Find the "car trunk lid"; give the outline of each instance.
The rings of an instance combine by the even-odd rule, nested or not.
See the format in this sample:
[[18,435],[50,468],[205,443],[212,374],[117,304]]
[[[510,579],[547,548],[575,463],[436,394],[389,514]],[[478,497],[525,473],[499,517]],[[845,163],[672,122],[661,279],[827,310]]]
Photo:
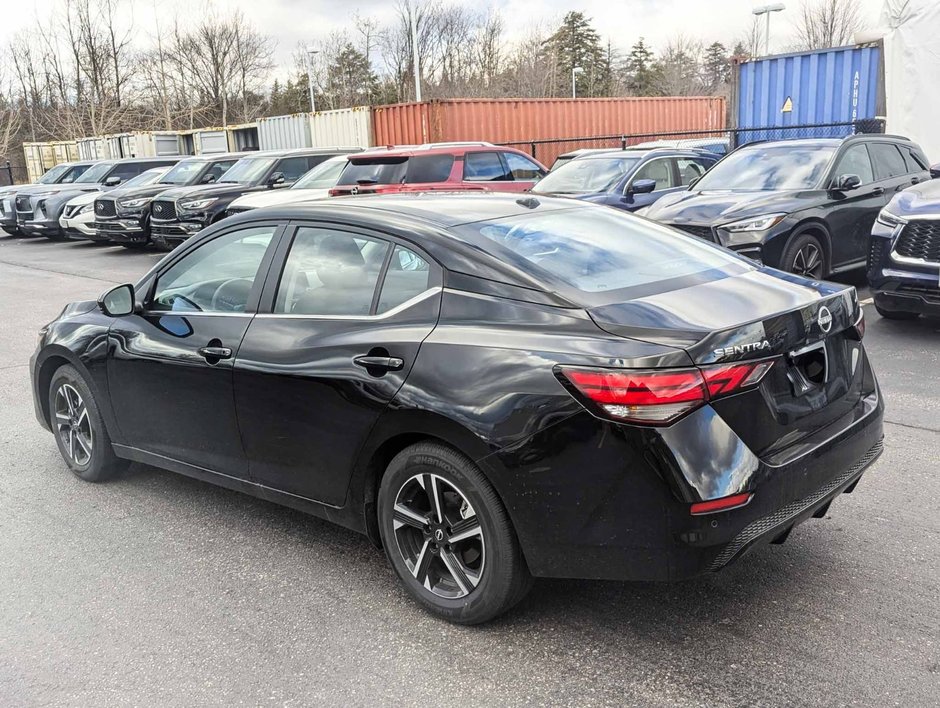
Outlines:
[[711,404],[744,441],[759,454],[771,453],[842,417],[856,405],[862,393],[863,355],[856,325],[858,306],[854,287],[815,282],[792,276],[758,270],[588,309],[596,324],[610,333],[683,348],[698,366],[771,358],[776,362],[757,388]]

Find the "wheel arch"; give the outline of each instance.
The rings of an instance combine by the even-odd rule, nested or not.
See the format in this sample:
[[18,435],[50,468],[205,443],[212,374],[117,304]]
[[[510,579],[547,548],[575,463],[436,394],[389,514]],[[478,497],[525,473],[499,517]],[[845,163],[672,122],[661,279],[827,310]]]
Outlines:
[[[390,461],[404,449],[420,442],[437,442],[448,446],[468,457],[480,468],[486,478],[492,483],[492,470],[480,461],[492,452],[487,445],[469,430],[455,421],[440,414],[423,411],[400,411],[396,413],[386,413],[373,430],[358,456],[351,484],[349,502],[355,512],[361,515],[362,525],[368,537],[377,547],[381,547],[376,505],[381,481]],[[499,493],[497,485],[492,484],[505,508],[505,502]]]
[[69,365],[76,369],[94,397],[109,436],[115,441],[115,422],[113,418],[109,400],[99,387],[95,378],[83,362],[80,357],[70,350],[59,345],[49,345],[36,363],[35,376],[36,398],[46,424],[51,427],[48,393],[54,375],[62,366]]
[[824,277],[828,276],[832,268],[832,250],[831,235],[827,226],[820,218],[812,217],[800,221],[789,233],[786,239],[783,239],[776,255],[776,261],[782,267],[782,258],[787,249],[794,240],[803,235],[813,235],[819,239],[824,251],[824,256],[826,260]]

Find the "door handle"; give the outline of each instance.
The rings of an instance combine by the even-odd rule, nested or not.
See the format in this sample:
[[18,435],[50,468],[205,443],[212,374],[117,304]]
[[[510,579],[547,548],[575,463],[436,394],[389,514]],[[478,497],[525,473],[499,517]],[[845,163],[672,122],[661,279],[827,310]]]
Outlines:
[[873,194],[878,196],[882,195],[886,192],[885,191],[884,187],[875,187],[872,192]]
[[368,369],[388,371],[397,371],[402,369],[404,365],[404,361],[400,358],[383,356],[357,356],[352,360],[355,364],[364,368]]
[[913,177],[911,180],[911,184],[914,185],[920,183],[921,179],[918,177]]
[[197,349],[197,353],[207,360],[219,360],[232,358],[232,349],[226,347],[216,346],[205,346]]

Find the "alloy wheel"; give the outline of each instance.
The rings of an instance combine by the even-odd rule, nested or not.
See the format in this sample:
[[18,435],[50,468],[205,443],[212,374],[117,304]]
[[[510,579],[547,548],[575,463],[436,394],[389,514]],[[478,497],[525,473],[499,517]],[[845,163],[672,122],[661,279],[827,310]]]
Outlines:
[[87,408],[81,396],[75,387],[67,383],[63,383],[57,390],[54,399],[54,410],[56,429],[67,455],[74,464],[81,466],[88,464],[92,456],[94,437],[90,419]]
[[792,272],[799,275],[814,279],[821,279],[823,270],[823,260],[822,253],[816,245],[811,243],[805,243],[797,252],[794,257],[792,267]]
[[395,500],[393,526],[398,548],[407,567],[419,584],[438,597],[457,600],[468,595],[480,584],[485,567],[486,547],[483,530],[475,512],[464,493],[453,483],[437,475],[427,473],[412,476],[400,488]]

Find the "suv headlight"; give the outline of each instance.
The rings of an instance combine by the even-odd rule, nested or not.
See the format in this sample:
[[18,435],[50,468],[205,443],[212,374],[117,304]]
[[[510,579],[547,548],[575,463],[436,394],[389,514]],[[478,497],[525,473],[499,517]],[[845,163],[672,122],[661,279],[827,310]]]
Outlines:
[[729,232],[753,232],[764,231],[778,224],[786,215],[785,213],[775,213],[729,223],[718,227]]
[[93,202],[86,204],[81,206],[78,210],[74,212],[75,215],[80,214],[87,213],[93,210],[94,206]]
[[882,225],[887,227],[893,229],[907,222],[902,218],[890,212],[885,208],[880,211],[877,217],[877,222]]
[[215,198],[205,198],[186,202],[180,201],[179,206],[184,209],[191,210],[203,209],[218,200]]
[[126,200],[122,200],[118,202],[119,206],[126,208],[138,208],[144,206],[152,200],[152,197],[145,197],[143,198],[138,198]]

